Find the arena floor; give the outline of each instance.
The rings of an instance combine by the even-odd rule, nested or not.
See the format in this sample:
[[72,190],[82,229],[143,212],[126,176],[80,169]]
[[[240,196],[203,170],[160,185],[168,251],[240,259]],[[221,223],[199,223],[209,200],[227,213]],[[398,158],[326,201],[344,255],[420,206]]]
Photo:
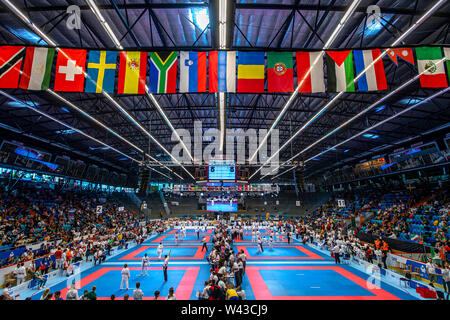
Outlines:
[[[413,300],[417,299],[405,289],[396,284],[383,281],[371,281],[372,276],[352,266],[345,264],[336,265],[331,257],[327,254],[295,240],[290,244],[283,242],[275,243],[274,248],[265,247],[263,253],[257,253],[256,245],[245,236],[243,241],[235,241],[235,249],[244,249],[247,256],[247,266],[242,285],[248,300]],[[99,266],[87,266],[78,274],[66,279],[60,278],[59,283],[49,284],[52,293],[61,290],[63,298],[71,283],[75,282],[80,296],[95,285],[99,299],[109,299],[112,293],[120,300],[127,292],[131,297],[136,283],[140,282],[146,300],[152,299],[154,291],[159,290],[162,297],[168,296],[169,287],[174,287],[177,300],[197,300],[197,291],[202,291],[204,282],[209,276],[209,265],[205,258],[205,251],[201,252],[201,235],[212,236],[210,231],[201,234],[199,240],[192,230],[177,246],[174,237],[174,229],[162,235],[151,236],[141,245],[130,248],[110,257]],[[161,240],[165,246],[163,255],[172,250],[168,271],[168,281],[164,282],[162,267],[163,261],[157,258],[156,247]],[[120,290],[121,277],[120,272],[126,262],[132,272],[128,290]],[[146,253],[152,258],[148,276],[141,276],[141,257]],[[31,295],[33,300],[41,299],[42,291],[29,290],[23,294],[25,298]]]

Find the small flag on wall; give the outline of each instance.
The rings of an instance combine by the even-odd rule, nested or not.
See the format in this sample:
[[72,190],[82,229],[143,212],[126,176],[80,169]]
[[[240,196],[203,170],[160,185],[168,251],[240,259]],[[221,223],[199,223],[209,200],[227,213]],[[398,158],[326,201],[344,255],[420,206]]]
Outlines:
[[209,92],[236,92],[236,51],[210,51],[209,54]]
[[206,92],[207,76],[207,52],[191,52],[182,51],[180,54],[180,92]]
[[264,92],[264,73],[265,63],[264,58],[265,52],[239,52],[238,57],[237,84],[237,91],[242,93],[253,92]]
[[359,74],[364,73],[357,79],[358,87],[359,91],[366,91],[387,90],[387,82],[382,58],[380,58],[381,54],[381,49],[374,49],[372,50],[354,50],[353,52],[355,61],[355,65],[356,73],[359,77]]
[[448,81],[450,84],[450,47],[444,47],[444,54],[446,58],[446,65],[447,69]]
[[16,88],[18,87],[20,72],[24,56],[25,56],[25,47],[21,46],[2,46],[0,49],[0,88]]
[[84,83],[85,77],[84,75],[87,51],[82,49],[59,49],[56,64],[55,76],[54,91],[82,92],[84,89]]
[[267,74],[268,92],[293,92],[293,61],[291,52],[267,52]]
[[86,81],[85,92],[91,92],[100,93],[103,91],[111,93],[115,92],[114,91],[114,84],[117,65],[117,52],[111,51],[90,51],[89,56],[87,68],[87,77]]
[[442,61],[443,57],[440,47],[417,47],[416,50],[416,54],[419,74],[421,74],[419,78],[421,86],[424,88],[436,88],[447,87],[448,85],[445,72],[444,61]]
[[150,63],[150,77],[149,86],[152,93],[176,93],[177,62],[177,52],[151,52],[150,55],[151,60]]
[[394,48],[390,49],[386,49],[386,51],[388,55],[397,66],[398,64],[398,58],[400,58],[414,65],[414,57],[413,52],[411,48]]
[[32,90],[45,90],[49,88],[51,73],[52,66],[54,58],[55,50],[54,48],[35,47],[28,47],[26,50],[25,62],[20,81],[19,87],[23,89]]
[[324,76],[323,61],[322,52],[305,52],[301,51],[296,53],[297,65],[297,85],[300,85],[299,92],[304,93],[325,92]]
[[144,94],[145,92],[146,73],[147,65],[147,52],[122,51],[120,53],[120,57],[118,79],[118,87],[117,92],[120,94]]
[[326,59],[327,65],[327,73],[328,91],[335,92],[339,92],[343,91],[350,92],[355,92],[354,78],[353,59],[353,55],[352,50],[347,50],[345,51],[327,51]]

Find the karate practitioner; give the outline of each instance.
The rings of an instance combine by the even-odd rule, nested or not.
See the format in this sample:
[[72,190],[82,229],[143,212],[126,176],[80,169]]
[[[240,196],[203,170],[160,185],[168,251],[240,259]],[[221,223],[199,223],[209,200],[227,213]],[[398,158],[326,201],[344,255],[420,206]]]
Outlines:
[[148,267],[150,264],[149,258],[147,254],[147,252],[142,259],[142,266],[141,275],[142,277],[145,269],[145,276],[149,275],[148,274]]
[[126,286],[126,290],[129,290],[129,284],[130,272],[126,263],[124,266],[124,267],[121,272],[122,282],[121,280],[120,290],[123,290],[123,285],[125,282]]
[[272,251],[273,250],[274,240],[273,236],[271,235],[269,239],[270,250]]
[[163,251],[163,245],[161,241],[157,249],[158,259],[162,259],[161,258]]

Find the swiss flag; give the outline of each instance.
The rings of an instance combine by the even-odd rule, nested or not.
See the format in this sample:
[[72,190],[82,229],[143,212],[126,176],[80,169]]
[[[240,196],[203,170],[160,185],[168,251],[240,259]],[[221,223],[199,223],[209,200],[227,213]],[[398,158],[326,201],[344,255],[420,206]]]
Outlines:
[[86,57],[87,51],[82,49],[59,49],[57,60],[55,74],[54,91],[62,91],[81,92],[84,90],[85,70]]

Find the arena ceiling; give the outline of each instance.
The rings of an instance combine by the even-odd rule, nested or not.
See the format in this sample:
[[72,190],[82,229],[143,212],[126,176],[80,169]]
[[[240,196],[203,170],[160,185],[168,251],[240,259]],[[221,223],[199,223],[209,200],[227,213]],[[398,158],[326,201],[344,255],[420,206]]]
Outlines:
[[[345,93],[336,98],[337,93],[298,94],[285,109],[291,94],[253,94],[227,93],[226,128],[269,129],[275,122],[280,134],[280,145],[286,145],[279,153],[280,162],[284,162],[299,154],[293,161],[306,160],[305,169],[310,173],[330,165],[330,161],[350,159],[376,150],[449,123],[450,92],[441,93],[432,99],[423,101],[441,90],[420,88],[417,80],[391,95],[381,103],[366,112],[362,111],[417,75],[417,69],[405,63],[398,65],[384,63],[390,91]],[[63,128],[55,119],[74,127],[130,156],[141,159],[143,150],[159,161],[171,161],[161,146],[170,151],[177,141],[171,141],[172,127],[193,130],[193,120],[203,121],[203,129],[218,127],[218,108],[216,94],[202,93],[154,95],[156,102],[147,95],[113,95],[114,99],[124,108],[124,112],[102,95],[85,93],[57,93],[90,116],[76,110],[51,93],[4,89],[8,96],[0,95],[0,123],[3,128],[14,128],[30,135],[80,151],[88,157],[111,164],[126,172],[136,172],[138,167],[136,163],[76,132],[60,133]],[[353,1],[349,0],[239,0],[229,1],[226,29],[228,33],[226,48],[232,50],[322,50]],[[148,0],[95,0],[98,8],[123,48],[127,50],[155,51],[180,50],[217,50],[219,45],[218,1]],[[428,0],[361,0],[332,43],[329,48],[359,48],[386,47],[400,38],[398,46],[444,45],[449,43],[450,6],[448,1]],[[59,48],[117,49],[115,42],[100,24],[98,18],[87,1],[38,0],[8,0]],[[12,44],[25,45],[43,44],[41,36],[3,1],[0,7],[0,45]],[[66,27],[67,6],[75,4],[81,8],[81,28],[72,30]],[[369,27],[367,8],[371,5],[378,5],[382,15],[378,23]],[[186,170],[176,167],[175,172],[187,182],[192,182],[193,166],[185,166]],[[389,118],[368,133],[373,137],[358,136],[333,149],[335,145]],[[29,108],[20,107],[17,101],[29,102],[52,119]],[[361,114],[337,132],[324,138],[326,134],[361,112]],[[260,180],[259,166],[253,166],[251,170],[253,182]],[[93,118],[103,123],[123,138],[118,137],[97,123]],[[424,102],[405,113],[400,112],[420,101]],[[155,140],[151,140],[145,130],[149,131]],[[169,173],[163,167],[160,172]]]

